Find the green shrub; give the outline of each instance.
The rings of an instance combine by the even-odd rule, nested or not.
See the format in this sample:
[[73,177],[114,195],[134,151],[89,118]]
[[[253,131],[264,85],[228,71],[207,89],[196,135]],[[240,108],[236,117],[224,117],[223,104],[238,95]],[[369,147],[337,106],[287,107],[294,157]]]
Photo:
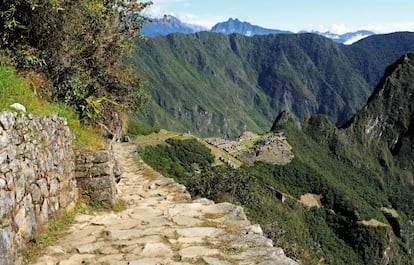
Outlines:
[[154,133],[158,133],[160,130],[160,128],[151,126],[151,125],[145,123],[131,118],[128,123],[128,129],[127,134],[131,137],[135,137],[139,135],[148,135]]
[[214,158],[209,149],[195,139],[191,139],[179,140],[170,138],[166,140],[167,145],[150,146],[143,148],[140,152],[141,157],[152,167],[166,176],[178,179],[181,181],[185,182],[188,177],[202,171],[210,169],[210,164],[214,162]]

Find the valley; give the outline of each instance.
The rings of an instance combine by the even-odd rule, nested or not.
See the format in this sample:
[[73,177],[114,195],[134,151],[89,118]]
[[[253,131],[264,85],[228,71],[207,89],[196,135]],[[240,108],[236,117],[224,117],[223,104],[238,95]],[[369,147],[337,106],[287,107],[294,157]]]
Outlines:
[[[364,107],[342,127],[337,127],[326,115],[313,116],[301,122],[292,113],[284,111],[279,114],[268,133],[258,135],[248,131],[234,141],[216,138],[200,139],[190,135],[166,138],[160,143],[143,147],[139,152],[144,161],[163,174],[187,186],[192,196],[206,197],[219,202],[227,201],[243,206],[247,214],[253,221],[261,224],[265,233],[292,258],[303,264],[412,264],[412,252],[414,228],[412,224],[414,213],[412,209],[413,197],[412,173],[414,169],[412,159],[412,138],[414,55],[408,53],[389,66]],[[230,157],[240,163],[237,167],[228,162]],[[210,144],[221,151],[213,153]],[[225,163],[215,163],[218,159]],[[158,135],[147,136],[153,138]]]
[[140,113],[138,118],[153,125],[171,130],[193,133],[202,136],[217,136],[228,139],[234,139],[246,131],[261,133],[267,132],[278,113],[283,110],[288,110],[301,121],[315,114],[325,114],[337,125],[342,125],[363,106],[382,75],[385,68],[403,54],[413,49],[414,33],[398,33],[372,36],[348,46],[336,43],[329,39],[313,34],[268,35],[250,37],[202,32],[194,34],[173,34],[152,39],[145,43],[137,43],[136,55],[133,62],[147,82],[145,88],[152,98],[146,110]]

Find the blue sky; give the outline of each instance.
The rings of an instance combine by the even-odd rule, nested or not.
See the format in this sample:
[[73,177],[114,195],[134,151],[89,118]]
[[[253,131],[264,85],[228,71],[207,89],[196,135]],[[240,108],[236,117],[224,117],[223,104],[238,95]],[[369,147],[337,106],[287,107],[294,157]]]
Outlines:
[[153,6],[146,13],[152,16],[173,15],[185,22],[204,26],[210,28],[215,24],[226,20],[231,17],[235,18],[268,28],[288,30],[296,32],[300,30],[310,30],[329,31],[337,33],[341,33],[363,29],[373,30],[378,33],[382,33],[405,30],[414,32],[414,0],[342,0],[338,1],[332,0],[235,0],[152,0]]

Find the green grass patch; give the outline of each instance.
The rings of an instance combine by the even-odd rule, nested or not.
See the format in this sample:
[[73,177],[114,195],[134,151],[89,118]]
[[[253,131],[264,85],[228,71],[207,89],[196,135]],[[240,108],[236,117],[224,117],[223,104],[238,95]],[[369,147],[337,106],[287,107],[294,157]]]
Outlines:
[[158,133],[160,130],[160,128],[152,126],[144,122],[131,118],[130,119],[128,123],[128,129],[127,133],[129,137],[136,137],[140,135],[149,135],[153,133]]
[[9,106],[15,103],[20,103],[26,107],[27,113],[31,113],[35,115],[50,115],[55,112],[61,117],[66,118],[67,121],[70,128],[75,135],[75,148],[79,150],[92,150],[102,148],[105,144],[103,138],[99,136],[95,129],[81,124],[75,112],[68,107],[57,103],[51,103],[36,96],[34,92],[26,80],[18,75],[13,68],[4,65],[0,65],[0,110],[17,112]]
[[240,142],[245,148],[247,150],[251,149],[261,138],[262,136],[256,134],[252,134],[251,137],[248,138],[243,140]]

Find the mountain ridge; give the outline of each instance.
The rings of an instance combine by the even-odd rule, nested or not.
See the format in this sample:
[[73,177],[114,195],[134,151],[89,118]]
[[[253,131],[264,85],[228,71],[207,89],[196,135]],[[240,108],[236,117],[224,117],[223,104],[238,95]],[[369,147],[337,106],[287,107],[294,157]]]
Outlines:
[[[364,106],[349,121],[339,128],[335,127],[325,116],[314,116],[299,125],[288,113],[282,112],[275,121],[271,131],[283,131],[292,145],[295,156],[310,166],[325,172],[326,184],[333,185],[328,175],[339,176],[343,185],[340,189],[344,191],[340,208],[332,208],[336,216],[324,220],[345,243],[355,251],[361,260],[357,263],[350,262],[350,257],[343,259],[336,255],[328,264],[337,264],[340,259],[348,264],[411,264],[412,260],[410,248],[413,230],[412,221],[414,214],[411,206],[414,202],[411,195],[414,188],[414,183],[412,174],[414,167],[413,155],[414,151],[414,108],[413,104],[414,87],[413,83],[414,73],[414,54],[409,51],[386,68],[381,79]],[[324,208],[329,200],[328,191],[335,191],[335,186],[323,192],[316,190],[315,194],[323,194]],[[341,166],[348,172],[340,172]],[[382,216],[374,213],[376,211],[382,212]],[[363,208],[370,211],[363,214]],[[322,245],[330,245],[322,241]],[[376,248],[381,249],[378,253]]]
[[[364,108],[345,124],[341,128],[356,136],[360,143],[366,146],[383,146],[395,157],[399,158],[404,168],[414,170],[414,162],[408,157],[403,157],[413,152],[414,134],[414,92],[414,88],[413,84],[414,76],[414,53],[408,53],[386,68],[384,75],[369,98]],[[389,167],[393,162],[382,156],[378,157],[385,163],[384,166]]]
[[293,32],[284,30],[263,28],[257,25],[253,25],[248,22],[243,22],[238,19],[229,18],[226,22],[220,22],[214,25],[210,30],[210,32],[229,34],[237,33],[242,35],[249,36],[259,35],[274,34],[293,34]]
[[149,44],[137,44],[135,64],[141,71],[144,78],[148,79],[147,90],[152,96],[153,100],[146,117],[140,117],[154,125],[166,124],[167,129],[183,131],[188,131],[205,136],[222,136],[232,138],[236,137],[246,130],[264,132],[270,127],[274,119],[274,114],[282,110],[290,110],[301,119],[317,114],[326,114],[338,125],[345,122],[364,105],[374,86],[381,76],[384,68],[403,53],[414,49],[414,33],[400,33],[372,36],[349,46],[338,44],[326,38],[311,34],[270,35],[249,37],[203,32],[188,35],[176,34],[151,39]]
[[192,24],[184,23],[174,16],[169,15],[162,19],[157,19],[144,25],[141,31],[142,34],[152,38],[159,36],[164,36],[173,33],[180,33],[189,34],[204,31],[227,34],[231,34],[235,33],[247,36],[275,34],[289,34],[312,33],[326,37],[343,44],[349,45],[364,38],[375,34],[374,32],[366,30],[361,30],[339,34],[333,33],[328,31],[324,32],[316,31],[300,31],[297,33],[287,30],[265,28],[245,21],[241,21],[237,18],[230,18],[226,21],[217,23],[210,29]]
[[181,21],[177,18],[171,15],[162,17],[162,19],[154,19],[149,22],[144,24],[140,31],[142,35],[152,38],[159,36],[164,36],[173,33],[183,33],[187,34],[194,33],[207,30],[206,28],[197,25],[185,23]]

